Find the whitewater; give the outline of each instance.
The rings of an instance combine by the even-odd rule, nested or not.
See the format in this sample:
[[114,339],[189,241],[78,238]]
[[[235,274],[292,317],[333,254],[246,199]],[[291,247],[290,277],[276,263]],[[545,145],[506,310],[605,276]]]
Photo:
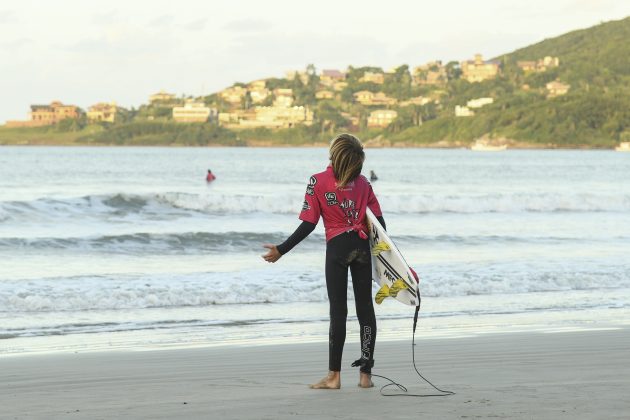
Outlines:
[[[0,152],[0,355],[39,351],[143,348],[326,339],[328,310],[323,270],[325,243],[322,226],[274,266],[261,260],[262,243],[280,243],[295,229],[308,178],[327,165],[327,150],[320,148],[103,148],[1,147]],[[423,301],[421,332],[428,336],[460,335],[499,331],[611,327],[630,322],[630,161],[628,154],[605,151],[538,150],[479,153],[466,150],[368,149],[364,173],[374,170],[380,178],[373,186],[383,209],[389,231],[420,276]],[[376,308],[381,337],[407,338],[412,308],[388,301]],[[204,183],[208,167],[219,177],[213,184]],[[351,335],[358,330],[352,308],[348,326]]]

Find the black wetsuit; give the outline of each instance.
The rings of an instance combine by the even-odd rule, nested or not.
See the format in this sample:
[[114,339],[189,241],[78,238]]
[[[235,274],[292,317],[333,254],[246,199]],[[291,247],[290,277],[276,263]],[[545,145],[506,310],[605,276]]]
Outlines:
[[[329,371],[340,371],[342,356],[346,335],[348,268],[351,271],[356,311],[360,325],[361,355],[360,361],[361,371],[369,374],[373,365],[373,358],[376,335],[376,322],[372,298],[372,279],[371,256],[368,239],[362,239],[356,231],[350,231],[335,236],[327,242],[325,271],[328,296],[330,304],[329,355]],[[311,233],[315,228],[316,224],[303,221],[292,235],[284,242],[276,247],[282,255],[288,252]],[[385,228],[385,220],[379,216],[378,220]]]

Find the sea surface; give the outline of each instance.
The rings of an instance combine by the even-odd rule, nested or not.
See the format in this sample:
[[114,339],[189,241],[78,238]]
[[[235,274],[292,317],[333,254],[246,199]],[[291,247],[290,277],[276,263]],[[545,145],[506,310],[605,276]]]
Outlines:
[[[276,264],[264,263],[262,243],[280,243],[295,229],[309,176],[327,167],[326,148],[132,148],[0,147],[0,356],[33,352],[165,348],[232,344],[249,345],[273,342],[327,341],[328,311],[323,267],[325,243],[321,222],[313,234]],[[617,327],[630,324],[630,154],[607,151],[537,151],[473,152],[468,150],[368,149],[364,173],[374,170],[380,178],[373,185],[382,207],[388,230],[411,265],[421,276],[422,305],[418,335],[429,338],[528,330],[553,331]],[[380,339],[410,339],[413,309],[392,300],[376,306]],[[352,301],[348,321],[349,343],[356,338],[358,327]],[[210,167],[218,179],[207,186],[204,175]]]

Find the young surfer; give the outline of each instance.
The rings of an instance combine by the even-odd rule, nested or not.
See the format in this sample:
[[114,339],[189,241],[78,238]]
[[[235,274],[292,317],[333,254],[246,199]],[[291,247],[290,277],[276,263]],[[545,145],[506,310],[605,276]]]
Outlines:
[[311,233],[321,217],[323,218],[327,243],[326,252],[325,275],[330,308],[329,351],[329,371],[326,377],[310,387],[314,389],[339,389],[342,353],[346,335],[348,268],[351,272],[357,317],[360,325],[361,357],[352,366],[360,366],[360,377],[359,386],[366,388],[372,387],[371,372],[376,334],[376,322],[372,299],[372,268],[366,221],[366,208],[370,208],[384,227],[381,209],[370,184],[364,176],[360,175],[365,156],[361,142],[351,134],[341,134],[332,140],[329,151],[330,163],[326,170],[311,176],[306,190],[304,203],[299,218],[303,221],[286,241],[278,245],[264,244],[268,251],[263,257],[266,261],[274,263]]

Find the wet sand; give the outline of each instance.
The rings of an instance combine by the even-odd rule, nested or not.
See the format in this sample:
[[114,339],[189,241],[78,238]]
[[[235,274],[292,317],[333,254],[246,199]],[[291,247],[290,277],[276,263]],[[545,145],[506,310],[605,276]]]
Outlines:
[[[190,349],[8,356],[0,356],[0,419],[99,419],[122,418],[172,419],[180,418],[231,419],[288,419],[301,418],[324,419],[455,419],[478,418],[537,419],[628,419],[630,409],[630,329],[615,329],[558,333],[499,333],[466,338],[417,339],[416,359],[421,372],[438,386],[456,392],[455,396],[426,398],[382,397],[378,390],[386,381],[374,377],[376,388],[365,390],[357,387],[358,371],[348,366],[358,355],[358,343],[346,342],[341,391],[310,390],[307,385],[320,379],[327,371],[327,343],[254,346],[230,346]],[[432,393],[431,387],[419,381],[411,367],[410,341],[377,342],[375,373],[393,378],[407,386],[412,393]]]

